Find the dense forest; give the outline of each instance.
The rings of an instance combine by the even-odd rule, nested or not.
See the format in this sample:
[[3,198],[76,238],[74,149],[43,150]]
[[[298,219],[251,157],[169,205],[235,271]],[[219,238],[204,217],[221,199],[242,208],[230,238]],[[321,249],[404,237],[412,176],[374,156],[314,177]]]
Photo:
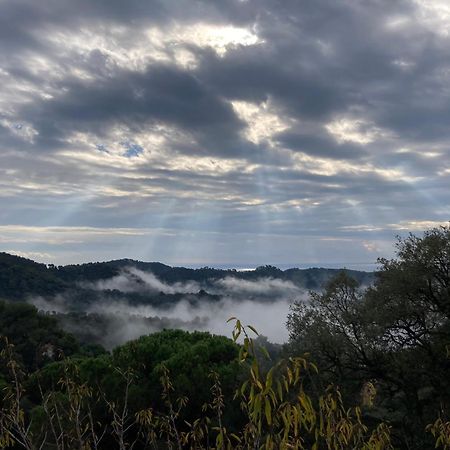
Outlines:
[[[299,270],[282,271],[268,265],[249,272],[221,271],[209,268],[193,270],[125,260],[65,267],[46,266],[7,254],[0,254],[0,305],[1,363],[0,448],[53,449],[170,449],[415,449],[450,448],[450,227],[441,227],[397,241],[395,259],[379,261],[380,269],[375,275],[349,271]],[[86,312],[86,305],[119,297],[132,304],[178,302],[177,294],[194,303],[223,301],[219,287],[236,296],[236,279],[247,283],[237,299],[255,292],[254,280],[267,289],[266,295],[255,294],[255,309],[281,286],[290,288],[289,295],[295,295],[286,324],[290,340],[282,347],[270,344],[250,325],[232,317],[230,338],[205,332],[163,329],[109,349],[100,346],[94,332],[85,334],[82,339],[67,332],[68,326],[88,321],[93,329],[105,327],[105,316]],[[55,313],[44,313],[25,301],[38,297],[55,306]],[[72,305],[71,311],[59,311],[62,297]],[[159,317],[146,319],[160,321],[163,328],[169,324]],[[300,288],[311,290],[303,297]],[[152,273],[149,279],[141,273]]]
[[[130,260],[125,260],[66,266],[45,265],[12,255],[0,253],[0,297],[12,301],[25,301],[36,306],[39,310],[55,317],[62,328],[74,335],[81,343],[102,345],[109,350],[141,335],[169,328],[179,328],[189,331],[200,330],[229,334],[230,330],[225,321],[232,315],[238,315],[244,319],[256,320],[254,310],[265,310],[264,315],[276,313],[275,317],[280,323],[284,321],[291,302],[301,297],[306,297],[309,289],[319,291],[327,281],[337,274],[339,270],[316,268],[303,270],[297,269],[281,270],[272,266],[262,266],[249,271],[221,270],[209,268],[191,269]],[[368,286],[373,280],[373,273],[350,271],[349,275]],[[287,333],[277,333],[275,329],[273,337],[279,342],[287,340]]]
[[[234,269],[225,270],[206,267],[195,269],[180,267],[173,267],[157,262],[145,262],[128,259],[64,266],[46,265],[18,256],[0,252],[0,298],[22,301],[31,296],[44,296],[49,297],[64,293],[76,295],[74,291],[82,291],[72,307],[81,309],[81,299],[88,303],[98,300],[96,293],[100,290],[112,295],[128,294],[129,300],[138,303],[156,303],[177,301],[169,297],[159,298],[157,294],[164,292],[164,286],[176,284],[181,287],[183,283],[193,282],[185,287],[190,289],[187,293],[201,296],[215,287],[215,282],[231,277],[238,280],[253,281],[263,278],[270,278],[291,282],[298,286],[313,290],[321,288],[323,284],[336,274],[339,270],[322,268],[300,269],[295,268],[284,270],[268,265],[258,267],[254,270],[238,271]],[[347,272],[361,284],[371,283],[373,279],[372,273],[350,270]],[[152,273],[162,283],[150,289],[145,284],[145,280],[139,277],[139,272]],[[127,274],[136,284],[135,289],[121,291],[118,277]],[[107,283],[108,279],[117,283]],[[194,288],[200,288],[200,292],[196,292]]]

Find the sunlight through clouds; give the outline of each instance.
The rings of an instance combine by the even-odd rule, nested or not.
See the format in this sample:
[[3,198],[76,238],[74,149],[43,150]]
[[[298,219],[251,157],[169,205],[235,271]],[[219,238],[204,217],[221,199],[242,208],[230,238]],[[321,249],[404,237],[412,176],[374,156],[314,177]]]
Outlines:
[[281,115],[274,110],[269,101],[264,102],[259,105],[254,103],[239,101],[233,101],[232,105],[237,114],[241,118],[247,123],[247,127],[244,133],[247,139],[257,144],[263,141],[270,141],[270,138],[275,134],[289,128],[289,121],[283,121]]
[[176,25],[162,32],[158,29],[152,29],[149,33],[152,38],[154,33],[159,37],[155,40],[164,41],[173,45],[180,45],[185,44],[196,45],[202,47],[210,47],[220,56],[224,56],[228,50],[235,48],[237,46],[251,46],[264,43],[254,31],[244,28],[227,25],[224,26],[199,23],[199,24],[184,26]]
[[418,5],[418,17],[420,21],[426,25],[429,29],[446,37],[448,37],[450,32],[450,5],[448,1],[444,0],[414,0],[414,3]]
[[[196,263],[316,261],[367,261],[387,249],[395,234],[448,221],[450,74],[448,63],[448,8],[445,1],[373,2],[364,7],[353,2],[290,2],[279,8],[268,2],[140,2],[100,2],[77,7],[77,2],[21,1],[0,1],[0,141],[0,227],[25,227],[0,230],[3,248],[11,249],[17,237],[18,252],[54,256],[54,262],[128,256],[182,263],[194,252]],[[352,238],[356,240],[350,254],[347,247]]]
[[325,125],[326,130],[334,136],[338,143],[349,142],[353,142],[359,144],[367,144],[371,143],[379,138],[386,136],[384,132],[379,128],[363,120],[358,119],[340,118]]
[[[228,50],[241,46],[251,46],[264,43],[252,30],[228,25],[201,24],[183,25],[178,24],[162,27],[152,27],[144,31],[137,31],[130,37],[128,27],[118,26],[100,26],[93,29],[85,28],[72,32],[68,30],[56,29],[47,35],[47,39],[50,44],[56,47],[63,56],[68,56],[74,53],[84,58],[104,58],[105,68],[108,72],[113,70],[115,65],[122,68],[143,71],[151,62],[175,63],[186,68],[195,68],[197,61],[196,54],[188,47],[193,46],[212,49],[222,58]],[[48,71],[51,67],[56,75],[60,72],[53,62],[33,55],[32,64],[36,74],[43,71]],[[78,78],[85,80],[92,80],[95,76],[88,71],[73,66],[69,72]]]

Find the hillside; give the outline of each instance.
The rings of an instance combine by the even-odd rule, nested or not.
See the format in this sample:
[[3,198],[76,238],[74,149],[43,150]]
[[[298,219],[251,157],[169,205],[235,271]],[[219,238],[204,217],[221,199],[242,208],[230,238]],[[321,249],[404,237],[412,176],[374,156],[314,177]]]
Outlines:
[[[238,315],[265,330],[271,341],[281,343],[288,339],[285,323],[292,301],[306,298],[309,290],[320,291],[325,284],[340,271],[334,269],[314,268],[304,270],[294,268],[283,271],[273,266],[261,266],[251,271],[222,270],[207,267],[196,269],[169,266],[158,262],[145,262],[128,259],[64,266],[46,265],[5,253],[0,253],[0,298],[15,302],[22,301],[33,304],[39,310],[54,317],[65,330],[75,335],[84,344],[99,344],[109,349],[142,335],[168,328],[179,328],[190,331],[201,330],[227,335],[229,331],[226,325],[228,317]],[[363,285],[372,284],[374,273],[348,271],[349,275]]]
[[[151,273],[161,281],[168,284],[182,283],[193,281],[207,287],[216,281],[230,277],[237,280],[257,281],[263,278],[269,278],[291,282],[300,288],[315,290],[320,290],[326,283],[330,279],[338,273],[339,269],[312,268],[308,269],[291,268],[283,271],[273,266],[262,266],[250,271],[225,270],[207,267],[196,269],[181,267],[173,267],[157,262],[145,262],[128,259],[121,259],[112,261],[60,266],[41,264],[25,258],[2,252],[0,256],[0,298],[5,298],[13,300],[25,300],[31,296],[49,296],[75,290],[96,290],[87,288],[85,284],[100,282],[112,279],[119,276],[131,268]],[[370,284],[373,280],[373,273],[351,270],[346,272],[361,284]],[[149,299],[149,295],[133,300],[144,302]],[[193,290],[190,294],[199,294]]]

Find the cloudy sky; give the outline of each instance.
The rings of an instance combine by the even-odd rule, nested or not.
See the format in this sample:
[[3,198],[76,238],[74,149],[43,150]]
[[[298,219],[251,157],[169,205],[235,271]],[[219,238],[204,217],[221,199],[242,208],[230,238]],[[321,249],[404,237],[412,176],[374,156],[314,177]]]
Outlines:
[[416,232],[450,220],[450,5],[447,0],[95,0],[0,0],[0,250],[15,252],[45,262],[65,263],[129,257],[175,264],[252,266],[256,264],[301,265],[341,265],[366,268],[380,255],[391,256],[394,235]]

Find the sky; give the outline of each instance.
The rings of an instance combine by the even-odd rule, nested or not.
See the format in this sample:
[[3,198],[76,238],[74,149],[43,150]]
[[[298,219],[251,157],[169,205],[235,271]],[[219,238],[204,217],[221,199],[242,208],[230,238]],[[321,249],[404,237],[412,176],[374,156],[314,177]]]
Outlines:
[[127,258],[164,262],[172,265],[250,267],[262,264],[285,266],[343,266],[370,270],[379,256],[392,257],[394,237],[448,223],[450,213],[450,5],[447,0],[127,0],[0,0],[0,249],[44,262],[60,264]]

